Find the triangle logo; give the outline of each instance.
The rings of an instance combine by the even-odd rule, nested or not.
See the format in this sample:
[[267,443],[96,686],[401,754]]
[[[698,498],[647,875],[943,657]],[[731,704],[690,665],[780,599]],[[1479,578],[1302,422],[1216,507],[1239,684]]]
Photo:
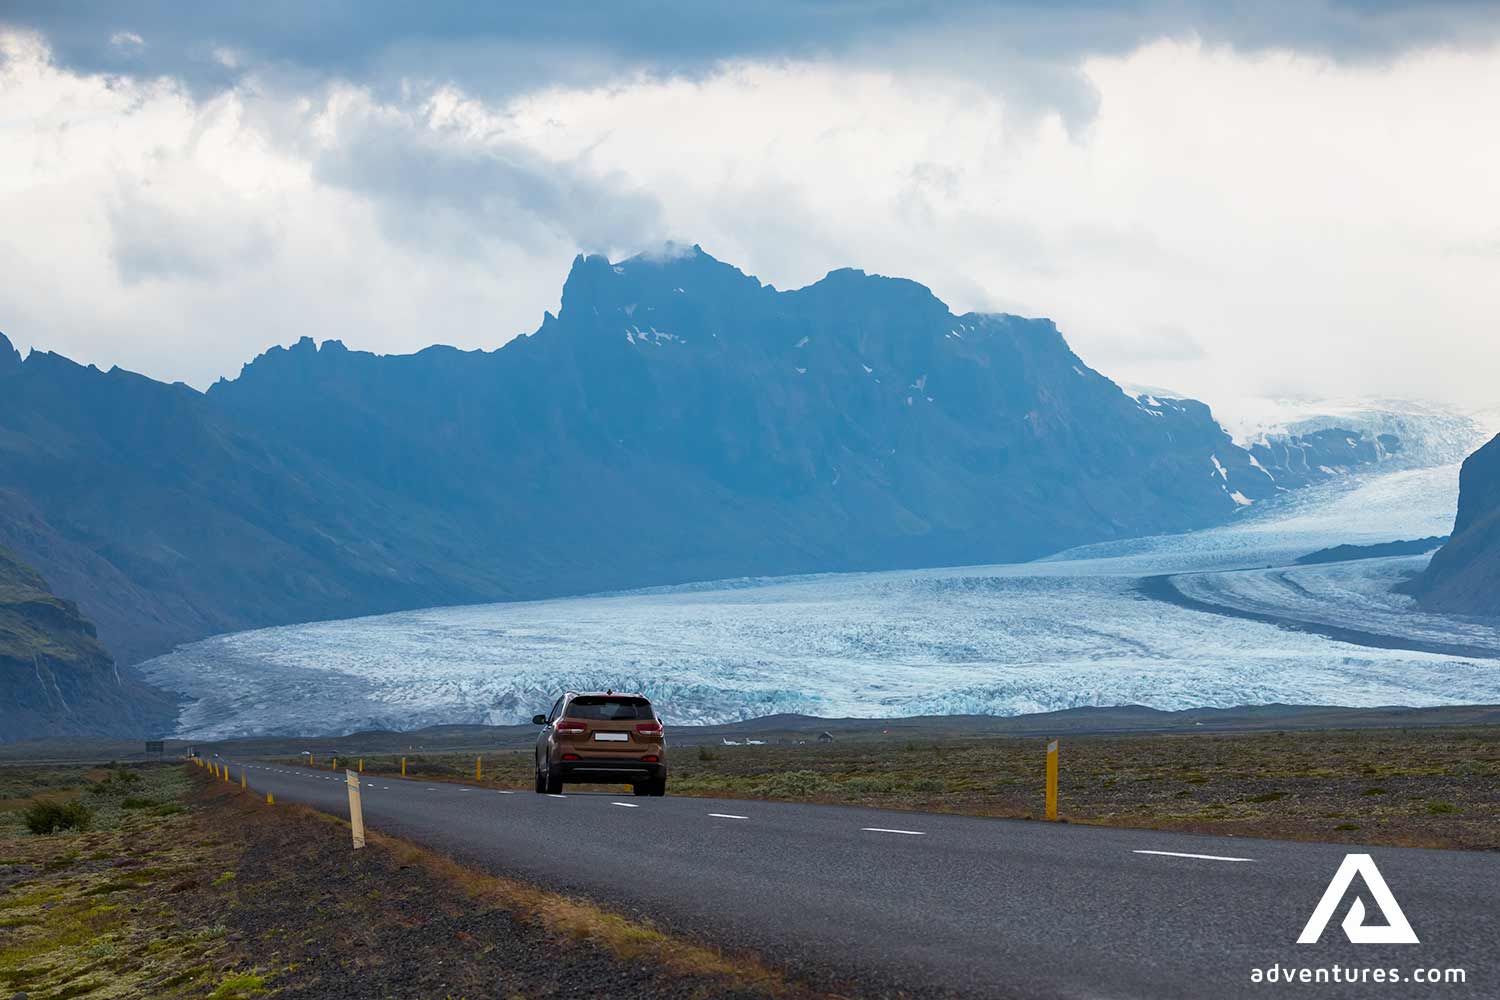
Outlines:
[[1364,925],[1366,909],[1363,899],[1357,895],[1341,925],[1350,942],[1382,944],[1418,944],[1419,940],[1370,854],[1350,854],[1345,857],[1298,939],[1299,944],[1317,943],[1357,874],[1361,877],[1386,921],[1385,925]]

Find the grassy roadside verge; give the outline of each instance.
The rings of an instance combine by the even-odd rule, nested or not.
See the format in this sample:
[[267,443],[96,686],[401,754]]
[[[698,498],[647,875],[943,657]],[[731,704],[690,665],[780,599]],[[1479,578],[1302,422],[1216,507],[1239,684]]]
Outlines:
[[[1496,850],[1500,842],[1500,726],[1064,737],[1060,782],[1061,815],[1072,822],[1152,829],[1345,843]],[[669,794],[817,802],[1034,819],[1042,809],[1043,739],[979,738],[943,740],[871,740],[828,743],[672,748]],[[406,771],[410,777],[473,783],[475,757],[471,754],[408,754]],[[528,789],[532,781],[530,751],[501,750],[483,755],[484,785]],[[365,756],[366,772],[399,774],[399,755]]]
[[[223,926],[213,913],[212,896],[193,891],[222,872],[213,868],[224,841],[199,827],[185,801],[192,786],[180,765],[126,768],[4,768],[0,779],[0,996],[24,991],[31,1000],[70,997],[206,996],[217,990],[224,1000],[254,986],[254,979],[239,979]],[[36,836],[25,825],[26,808],[38,801],[81,803],[88,827]]]
[[[821,996],[784,979],[752,956],[730,955],[573,899],[479,873],[412,844],[375,834],[364,851],[351,851],[346,824],[306,808],[276,805],[178,764],[137,769],[130,796],[91,790],[112,772],[84,768],[5,769],[0,775],[7,805],[0,813],[0,997],[24,991],[30,1000],[72,998],[424,997],[453,998],[556,996],[790,998]],[[25,831],[20,804],[37,797],[78,798],[95,811],[90,829],[39,836]],[[152,806],[122,808],[111,797],[152,800]]]

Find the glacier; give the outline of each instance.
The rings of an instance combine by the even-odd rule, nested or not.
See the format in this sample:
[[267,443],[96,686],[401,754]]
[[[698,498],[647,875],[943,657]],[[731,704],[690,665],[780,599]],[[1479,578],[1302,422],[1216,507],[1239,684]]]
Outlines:
[[[1500,703],[1500,629],[1488,624],[1419,613],[1390,586],[1423,566],[1427,555],[1292,567],[1294,557],[1325,546],[1445,534],[1456,508],[1458,465],[1451,460],[1424,467],[1398,466],[1333,480],[1245,508],[1228,525],[1206,530],[1081,547],[1033,563],[724,581],[561,599],[433,609],[247,631],[198,641],[141,665],[150,681],[186,695],[178,734],[199,738],[343,733],[372,728],[407,729],[442,723],[519,724],[549,706],[562,688],[639,690],[652,698],[670,724],[721,723],[788,711],[827,717],[883,717],[966,713],[1007,715],[1083,706],[1143,705],[1164,709],[1282,703],[1359,706]],[[1460,656],[1350,642],[1151,599],[1142,591],[1142,579],[1165,573],[1194,600],[1303,622],[1351,626],[1389,636],[1391,645],[1457,636],[1477,654]]]

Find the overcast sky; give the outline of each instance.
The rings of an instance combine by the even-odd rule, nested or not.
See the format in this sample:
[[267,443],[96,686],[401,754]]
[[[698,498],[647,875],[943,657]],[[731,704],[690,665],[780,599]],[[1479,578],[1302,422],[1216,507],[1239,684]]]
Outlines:
[[578,250],[624,256],[671,240],[693,243],[781,288],[800,287],[843,265],[921,280],[959,312],[976,308],[1052,317],[1088,363],[1121,381],[1189,391],[1230,412],[1248,396],[1411,396],[1479,408],[1500,403],[1500,4],[1311,3],[937,4],[908,2],[567,4],[511,6],[262,3],[188,8],[176,3],[72,5],[0,3],[0,328],[17,344],[204,387],[267,348],[306,335],[382,352],[409,352],[435,342],[490,349],[539,325]]

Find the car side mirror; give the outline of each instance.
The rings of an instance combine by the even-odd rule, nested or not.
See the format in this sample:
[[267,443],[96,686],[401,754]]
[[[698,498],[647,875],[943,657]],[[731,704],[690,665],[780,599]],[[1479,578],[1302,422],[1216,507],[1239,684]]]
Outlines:
[[532,721],[533,725],[545,726],[547,723],[547,716],[540,714],[533,716]]

